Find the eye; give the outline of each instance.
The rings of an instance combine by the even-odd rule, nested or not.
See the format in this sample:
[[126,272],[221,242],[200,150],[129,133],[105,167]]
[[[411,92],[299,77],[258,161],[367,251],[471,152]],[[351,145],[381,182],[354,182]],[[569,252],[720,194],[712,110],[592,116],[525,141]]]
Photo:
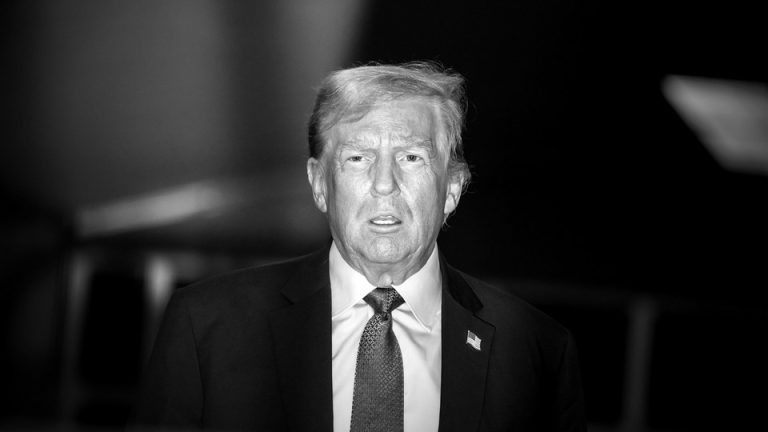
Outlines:
[[347,161],[354,162],[360,162],[363,160],[363,156],[359,155],[354,155],[347,158]]
[[405,156],[405,160],[409,162],[418,162],[422,160],[421,156],[414,154],[409,154]]

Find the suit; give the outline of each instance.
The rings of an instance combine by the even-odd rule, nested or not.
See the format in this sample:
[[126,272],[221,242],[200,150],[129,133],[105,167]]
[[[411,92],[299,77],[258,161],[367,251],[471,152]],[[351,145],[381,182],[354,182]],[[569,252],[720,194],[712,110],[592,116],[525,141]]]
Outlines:
[[[175,292],[167,308],[145,376],[145,383],[136,417],[137,424],[189,428],[315,431],[331,431],[333,411],[331,365],[331,302],[327,248],[314,254],[266,267],[241,270],[185,287]],[[443,295],[442,366],[440,431],[486,431],[585,430],[583,399],[574,343],[569,332],[549,317],[509,293],[490,286],[449,266],[441,256]],[[479,338],[479,350],[466,342],[468,330]]]

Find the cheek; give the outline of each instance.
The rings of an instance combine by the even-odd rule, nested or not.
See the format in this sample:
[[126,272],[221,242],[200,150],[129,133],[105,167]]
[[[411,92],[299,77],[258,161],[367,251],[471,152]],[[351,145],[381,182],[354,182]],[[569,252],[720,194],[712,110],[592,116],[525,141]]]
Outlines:
[[364,183],[358,179],[355,179],[348,176],[336,176],[334,184],[331,186],[333,190],[333,205],[335,208],[335,213],[341,217],[341,223],[348,223],[361,208],[364,202],[364,192],[362,186]]
[[418,217],[420,225],[428,225],[438,219],[442,220],[444,208],[445,196],[445,186],[441,184],[438,178],[433,175],[419,177],[406,188],[411,191],[409,200],[411,209]]

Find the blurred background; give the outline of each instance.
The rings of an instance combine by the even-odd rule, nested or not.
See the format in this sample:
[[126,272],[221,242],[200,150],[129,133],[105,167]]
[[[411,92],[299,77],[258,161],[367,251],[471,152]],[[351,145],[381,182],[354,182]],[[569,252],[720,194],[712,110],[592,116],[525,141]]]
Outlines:
[[437,60],[466,76],[470,103],[464,145],[475,177],[438,244],[451,263],[470,274],[509,288],[571,328],[579,346],[591,430],[600,431],[765,430],[768,418],[766,352],[768,345],[768,129],[765,2],[736,0],[708,5],[694,0],[635,2],[541,0],[473,1],[326,0],[198,1],[58,1],[3,2],[3,132],[0,153],[0,429],[120,429],[126,422],[164,304],[175,288],[216,273],[308,253],[328,243],[324,217],[314,208],[305,175],[306,127],[317,85],[328,71],[370,61]]

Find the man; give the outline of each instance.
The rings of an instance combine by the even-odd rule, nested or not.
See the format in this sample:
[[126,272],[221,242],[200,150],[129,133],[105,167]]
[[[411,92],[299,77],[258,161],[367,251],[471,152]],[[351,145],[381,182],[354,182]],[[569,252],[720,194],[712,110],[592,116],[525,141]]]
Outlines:
[[462,156],[463,78],[428,64],[415,63],[398,66],[366,66],[333,72],[321,86],[309,127],[310,155],[306,169],[317,208],[328,216],[333,242],[315,254],[274,265],[236,272],[181,289],[171,299],[147,372],[147,383],[138,412],[140,424],[185,428],[330,431],[558,431],[585,430],[582,394],[574,344],[568,330],[516,297],[451,268],[437,251],[436,240],[444,221],[456,208],[470,173]]

